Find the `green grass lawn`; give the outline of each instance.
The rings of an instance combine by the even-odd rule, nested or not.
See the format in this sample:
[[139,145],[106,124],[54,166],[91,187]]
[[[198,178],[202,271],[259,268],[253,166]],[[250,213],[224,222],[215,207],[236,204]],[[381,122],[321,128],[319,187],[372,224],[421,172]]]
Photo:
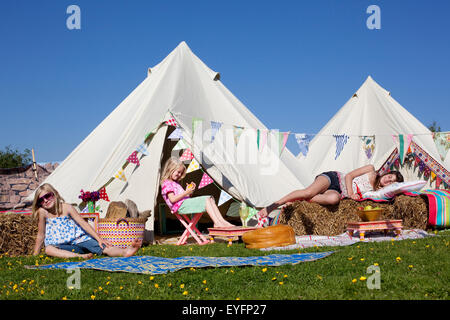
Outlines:
[[[344,247],[326,247],[289,251],[266,252],[246,249],[243,243],[235,243],[229,247],[224,242],[203,246],[192,245],[179,247],[170,245],[157,245],[145,247],[139,250],[138,255],[173,257],[196,255],[201,256],[249,256],[279,253],[285,254],[302,252],[335,251],[332,255],[318,261],[275,267],[235,267],[187,269],[163,275],[150,275],[123,273],[114,273],[81,269],[80,289],[68,288],[67,279],[72,275],[63,270],[32,270],[24,268],[25,265],[46,264],[70,260],[52,258],[44,255],[33,257],[10,257],[6,255],[0,256],[0,300],[34,299],[55,300],[185,300],[253,300],[268,299],[272,300],[361,299],[397,299],[420,300],[435,299],[448,300],[450,277],[449,231],[437,232],[438,236],[417,240],[392,241],[377,243],[361,243]],[[372,265],[378,266],[381,280],[379,289],[368,289],[367,283],[375,273],[367,274],[367,268]]]

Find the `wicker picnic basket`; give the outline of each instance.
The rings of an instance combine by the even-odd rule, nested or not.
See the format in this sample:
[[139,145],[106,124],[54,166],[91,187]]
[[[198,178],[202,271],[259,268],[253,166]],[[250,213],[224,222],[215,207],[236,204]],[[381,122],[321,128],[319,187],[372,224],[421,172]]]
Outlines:
[[101,238],[107,240],[115,247],[127,248],[135,239],[143,240],[144,236],[145,224],[147,218],[126,218],[114,219],[100,218],[98,224],[98,233]]

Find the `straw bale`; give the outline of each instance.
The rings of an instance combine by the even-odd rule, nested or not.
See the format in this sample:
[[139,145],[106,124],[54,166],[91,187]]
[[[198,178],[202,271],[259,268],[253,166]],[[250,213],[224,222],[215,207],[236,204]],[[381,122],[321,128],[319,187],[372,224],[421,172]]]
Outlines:
[[29,255],[33,253],[33,250],[37,233],[37,223],[33,221],[32,217],[13,213],[15,214],[4,214],[0,215],[0,255],[7,253],[11,256]]
[[351,199],[343,199],[338,205],[332,206],[323,206],[316,203],[312,203],[305,201],[297,201],[286,207],[280,216],[279,223],[288,225],[292,227],[297,235],[326,235],[331,236],[341,234],[345,232],[347,223],[351,221],[362,221],[355,212],[359,206],[365,206],[370,205],[374,207],[381,207],[385,209],[381,219],[402,219],[404,228],[409,229],[416,228],[423,229],[427,229],[428,212],[427,201],[420,196],[414,197],[399,195],[394,198],[391,202],[376,202],[369,200],[359,202]]

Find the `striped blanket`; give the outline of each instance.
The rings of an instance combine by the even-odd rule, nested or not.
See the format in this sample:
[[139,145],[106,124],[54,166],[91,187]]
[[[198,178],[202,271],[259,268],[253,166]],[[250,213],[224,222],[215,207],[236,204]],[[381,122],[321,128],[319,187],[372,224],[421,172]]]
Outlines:
[[435,227],[450,227],[450,190],[445,190],[437,189],[435,190],[427,190],[410,192],[406,192],[403,194],[410,196],[422,196],[428,200],[429,213],[428,218],[428,225]]

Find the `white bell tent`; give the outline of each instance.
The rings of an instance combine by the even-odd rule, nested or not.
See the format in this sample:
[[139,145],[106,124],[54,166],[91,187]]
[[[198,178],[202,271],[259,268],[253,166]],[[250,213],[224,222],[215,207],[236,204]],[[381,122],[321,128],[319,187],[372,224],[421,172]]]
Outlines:
[[[292,153],[286,148],[280,153],[277,137],[270,134],[263,147],[257,146],[256,129],[267,129],[220,81],[220,75],[209,68],[192,52],[185,42],[181,42],[163,61],[148,70],[148,76],[82,141],[45,181],[53,185],[68,203],[80,204],[80,190],[98,190],[104,186],[110,201],[121,201],[129,199],[135,202],[139,211],[152,210],[152,216],[146,224],[147,231],[152,231],[157,200],[160,189],[159,181],[162,163],[172,154],[173,143],[167,138],[176,127],[166,125],[165,121],[173,118],[183,131],[183,140],[215,184],[237,200],[255,207],[265,206],[293,190],[305,187],[303,182],[308,176]],[[127,158],[143,144],[147,154],[137,151],[138,165],[129,162],[125,167]],[[218,122],[222,124],[211,143],[211,122]],[[99,203],[104,215],[109,202],[100,199]],[[115,177],[122,168],[126,181]],[[200,125],[193,130],[193,122]],[[241,130],[238,137],[235,130]]]
[[[297,157],[304,168],[308,168],[313,176],[325,171],[335,171],[347,172],[368,164],[373,164],[376,169],[387,168],[394,162],[401,148],[398,142],[398,136],[407,137],[412,137],[410,149],[420,159],[401,166],[400,171],[404,176],[405,180],[414,180],[423,179],[422,165],[418,166],[421,161],[427,168],[449,184],[449,172],[448,160],[446,167],[441,159],[429,129],[424,125],[394,99],[388,91],[383,88],[369,76],[359,89],[313,138],[310,143],[307,155],[300,153]],[[403,154],[407,154],[408,148],[406,143],[405,149]],[[429,182],[427,187],[432,187]]]

